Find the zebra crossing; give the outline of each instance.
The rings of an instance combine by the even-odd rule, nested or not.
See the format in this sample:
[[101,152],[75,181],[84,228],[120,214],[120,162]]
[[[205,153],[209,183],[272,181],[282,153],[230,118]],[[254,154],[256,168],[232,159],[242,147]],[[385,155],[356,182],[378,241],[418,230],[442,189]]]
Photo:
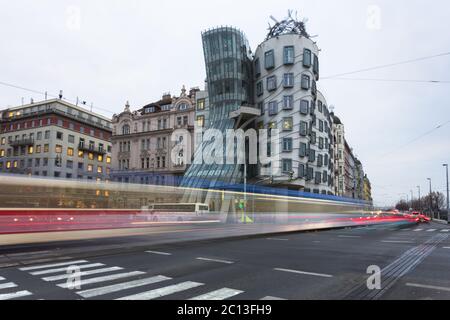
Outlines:
[[[171,298],[172,295],[181,293],[188,296],[182,299],[196,300],[222,300],[231,298],[243,293],[245,291],[229,288],[215,288],[211,291],[205,290],[202,292],[189,293],[189,290],[196,289],[201,289],[207,287],[204,283],[192,281],[180,281],[164,275],[151,275],[142,271],[130,271],[118,266],[109,266],[103,263],[95,262],[91,262],[87,260],[76,260],[64,262],[30,266],[19,268],[19,270],[38,277],[45,282],[55,284],[58,288],[71,290],[82,299],[121,300],[148,300],[160,298]],[[75,277],[80,281],[73,281]],[[21,294],[17,292],[17,297]],[[76,273],[72,272],[76,269]]]
[[18,289],[19,287],[16,283],[12,282],[8,282],[8,280],[0,275],[0,300],[7,300],[24,297],[32,295],[32,293],[26,290],[20,290]]
[[401,229],[401,231],[405,231],[422,232],[430,232],[449,233],[450,231],[450,229],[445,229],[427,228],[403,228],[405,229]]

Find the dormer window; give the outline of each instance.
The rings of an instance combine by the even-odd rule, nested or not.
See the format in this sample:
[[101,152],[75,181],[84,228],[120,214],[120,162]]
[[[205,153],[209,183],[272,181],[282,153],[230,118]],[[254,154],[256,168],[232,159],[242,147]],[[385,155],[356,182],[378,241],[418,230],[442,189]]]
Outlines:
[[186,103],[181,103],[180,105],[179,103],[178,110],[185,110],[189,108],[189,105]]
[[145,109],[145,113],[151,113],[155,112],[155,107],[151,106],[153,107],[148,107]]

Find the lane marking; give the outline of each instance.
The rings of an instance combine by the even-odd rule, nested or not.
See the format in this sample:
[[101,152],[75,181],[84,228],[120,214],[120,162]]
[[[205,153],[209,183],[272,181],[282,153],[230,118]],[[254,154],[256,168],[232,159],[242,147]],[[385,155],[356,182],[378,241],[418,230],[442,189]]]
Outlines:
[[13,293],[4,294],[0,294],[0,300],[7,300],[32,295],[32,293],[28,291],[24,290],[25,291],[20,291]]
[[432,232],[436,231],[436,229],[427,229],[426,232]]
[[[22,253],[6,254],[7,256],[12,257],[29,256],[36,255],[40,254],[49,253],[51,252],[47,250],[48,251],[38,251]],[[53,252],[52,254],[54,254]]]
[[53,267],[57,267],[61,266],[78,264],[82,263],[86,263],[89,261],[83,260],[75,260],[77,261],[72,261],[60,263],[43,265],[27,267],[19,268],[19,270],[24,271],[26,271],[40,269]]
[[[132,272],[122,273],[111,275],[98,277],[82,280],[79,282],[80,286],[108,281],[120,279],[139,275],[145,274],[145,272],[138,271],[134,271]],[[68,288],[69,285],[73,285],[66,282],[56,285],[62,288]]]
[[266,238],[267,240],[282,241],[289,241],[289,239],[283,238]]
[[146,253],[150,253],[160,255],[164,255],[168,256],[172,255],[171,253],[156,251],[146,251]]
[[[74,266],[75,266],[75,265],[70,265],[65,267],[53,269],[49,269],[38,271],[30,272],[31,275],[40,275],[44,274],[53,273],[64,271],[67,271],[69,267]],[[91,268],[95,267],[104,266],[104,264],[100,263],[91,263],[93,264],[80,265],[76,265],[77,268],[78,266],[80,269],[85,268]]]
[[195,297],[188,300],[224,300],[231,297],[235,296],[243,292],[244,291],[232,289],[227,288],[224,288],[217,290],[201,295]]
[[17,287],[17,284],[13,283],[14,282],[10,282],[8,283],[0,284],[0,289],[5,289],[10,288]]
[[357,236],[347,235],[338,235],[338,237],[343,238],[361,238],[361,236]]
[[450,229],[442,229],[439,231],[444,232],[449,232],[450,230]]
[[232,264],[235,262],[224,260],[216,259],[200,257],[195,258],[198,260],[208,261],[211,262],[215,262],[227,264]]
[[443,247],[443,249],[450,249],[450,247]]
[[287,299],[271,296],[266,296],[260,299],[261,300],[285,300]]
[[41,278],[45,281],[53,281],[65,279],[75,276],[82,276],[95,274],[109,272],[119,270],[123,270],[123,268],[119,267],[108,267],[110,268],[95,269],[95,270],[79,272],[80,273],[65,274],[54,276],[47,277]]
[[383,240],[380,242],[387,243],[413,243],[415,242],[409,241],[393,240]]
[[0,276],[0,281],[6,280],[5,279],[5,278]]
[[171,280],[172,278],[167,277],[159,275],[148,278],[131,281],[103,287],[85,290],[76,292],[77,294],[85,298],[89,298],[93,297],[107,294],[124,290],[128,289],[156,283],[167,280]]
[[322,277],[326,277],[329,278],[334,276],[327,274],[316,273],[308,272],[303,271],[295,270],[280,268],[273,268],[275,269],[273,270],[286,272],[293,273],[307,275]]
[[415,229],[412,231],[416,232],[423,231],[423,229]]
[[444,291],[450,291],[450,288],[448,287],[444,287],[428,285],[424,285],[415,283],[406,283],[406,286],[412,287],[416,287],[430,289]]
[[199,283],[190,281],[185,282],[153,290],[120,298],[115,300],[149,300],[161,297],[186,290],[204,285],[203,283]]

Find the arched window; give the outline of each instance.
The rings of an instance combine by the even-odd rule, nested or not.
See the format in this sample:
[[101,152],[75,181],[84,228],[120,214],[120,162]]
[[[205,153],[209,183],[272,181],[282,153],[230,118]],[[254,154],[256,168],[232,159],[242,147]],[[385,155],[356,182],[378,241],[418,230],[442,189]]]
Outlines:
[[128,124],[124,124],[126,125],[123,125],[122,130],[122,134],[125,135],[130,134],[130,126]]

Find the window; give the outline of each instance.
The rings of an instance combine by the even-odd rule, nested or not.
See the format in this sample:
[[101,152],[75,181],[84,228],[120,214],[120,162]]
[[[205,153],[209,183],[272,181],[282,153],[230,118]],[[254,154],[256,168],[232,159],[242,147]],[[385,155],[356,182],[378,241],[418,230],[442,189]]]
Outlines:
[[291,131],[293,128],[293,121],[292,117],[288,117],[283,119],[283,125],[282,127],[283,131]]
[[308,114],[309,108],[309,101],[307,100],[301,100],[300,103],[300,113],[306,115]]
[[7,161],[6,164],[6,168],[9,169],[11,168],[11,161]]
[[130,134],[130,126],[127,124],[125,124],[122,128],[122,134],[125,135]]
[[263,95],[263,83],[264,82],[260,81],[258,83],[257,81],[256,88],[256,92],[257,96],[259,96]]
[[282,159],[282,168],[283,172],[287,173],[288,172],[292,171],[292,159]]
[[293,97],[292,95],[288,95],[283,97],[283,109],[285,110],[289,110],[293,109]]
[[39,167],[40,165],[40,158],[36,158],[35,161],[35,167]]
[[[316,132],[311,130],[311,138],[310,140],[311,144],[316,144]],[[311,125],[310,128],[312,129]]]
[[319,62],[318,58],[316,54],[314,54],[314,59],[313,70],[314,74],[317,76],[318,79],[319,73]]
[[312,62],[311,59],[311,50],[305,48],[304,50],[303,57],[303,66],[308,68],[311,67]]
[[45,131],[44,139],[49,139],[50,137],[50,131]]
[[285,46],[283,52],[283,60],[284,64],[293,64],[294,62],[295,55],[294,54],[294,46]]
[[272,115],[276,115],[278,112],[278,102],[276,101],[272,101],[270,102],[269,103],[269,113],[270,117]]
[[307,154],[307,147],[306,143],[300,143],[299,156],[301,157],[305,157]]
[[324,141],[323,137],[319,137],[319,149],[323,149],[324,147]]
[[307,169],[307,180],[312,180],[314,175],[314,170],[313,168],[308,166]]
[[42,132],[38,132],[37,134],[37,138],[35,139],[39,140],[42,140]]
[[83,158],[84,156],[84,151],[80,150],[78,152],[78,156],[79,158]]
[[107,164],[110,164],[111,162],[111,157],[109,156],[107,156],[106,161]]
[[74,149],[70,147],[68,148],[67,149],[67,155],[69,156],[73,156],[74,154]]
[[255,73],[256,77],[259,77],[261,74],[261,70],[260,61],[258,57],[255,61]]
[[309,162],[315,162],[316,157],[315,152],[315,150],[310,148],[309,149]]
[[290,88],[294,86],[294,73],[285,73],[283,77],[283,86],[286,88]]
[[94,154],[90,152],[89,154],[88,152],[88,159],[90,160],[94,160]]
[[78,169],[82,170],[84,168],[84,164],[82,162],[78,162]]
[[265,113],[264,102],[259,102],[258,105],[259,110],[260,108],[261,114],[262,115],[266,114]]
[[4,149],[0,149],[0,157],[4,157],[5,155],[5,150]]
[[68,138],[68,142],[70,143],[74,143],[75,137],[73,135],[69,135]]
[[196,120],[198,128],[199,127],[204,127],[204,123],[205,117],[203,116],[197,116]]
[[67,160],[66,165],[67,168],[72,169],[73,167],[73,161],[71,160]]
[[92,164],[88,164],[87,166],[87,170],[88,172],[92,172],[93,170],[93,165]]
[[62,140],[63,138],[63,133],[61,132],[56,132],[56,137],[58,140]]
[[305,136],[307,135],[308,127],[308,123],[304,121],[301,121],[300,124],[300,129],[299,131],[301,136]]
[[318,167],[322,167],[323,165],[323,155],[321,154],[320,153],[317,157],[317,165]]
[[277,89],[277,80],[275,75],[273,76],[267,77],[267,90],[269,91],[273,91]]
[[304,178],[306,174],[305,167],[305,165],[303,164],[299,164],[298,175],[299,178]]
[[324,124],[323,120],[319,120],[319,131],[322,132],[324,131]]
[[6,139],[7,138],[3,137],[1,139],[1,145],[5,145],[6,143]]
[[303,76],[302,74],[301,87],[302,89],[307,90],[310,88],[310,78],[309,76],[304,74]]
[[98,166],[97,169],[97,173],[103,173],[103,167],[102,166]]
[[99,154],[97,157],[97,161],[99,162],[103,162],[103,155]]
[[265,52],[265,68],[267,69],[271,69],[275,67],[274,50],[270,50],[270,51]]
[[62,148],[64,148],[60,145],[56,145],[55,148],[55,153],[61,154],[62,152]]
[[323,111],[323,105],[321,101],[319,99],[318,104],[318,111],[322,113]]
[[315,172],[315,184],[320,184],[322,180],[321,172]]
[[205,99],[198,99],[197,102],[197,110],[204,110],[205,108]]
[[291,152],[292,150],[292,138],[283,138],[283,152]]

